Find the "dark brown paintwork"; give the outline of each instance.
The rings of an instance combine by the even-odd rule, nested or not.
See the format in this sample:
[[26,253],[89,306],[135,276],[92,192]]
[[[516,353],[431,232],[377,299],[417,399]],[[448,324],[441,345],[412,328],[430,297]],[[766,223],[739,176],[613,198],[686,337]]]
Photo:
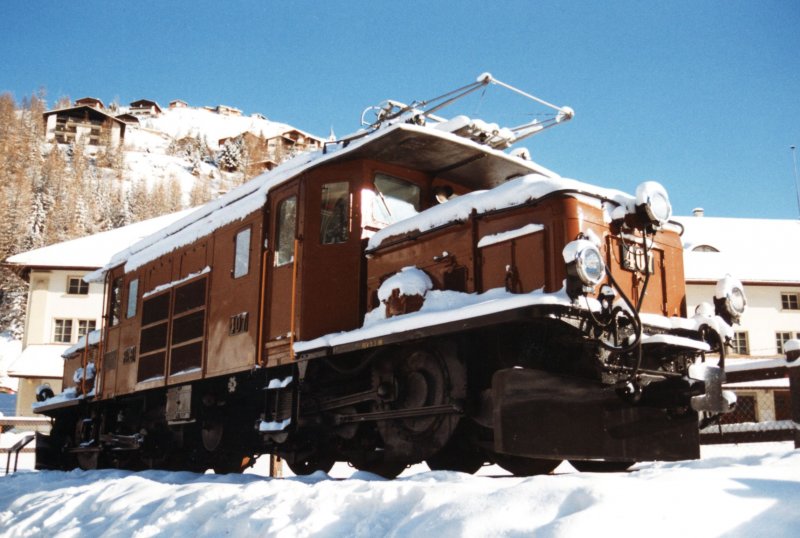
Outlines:
[[[644,284],[641,278],[620,267],[621,248],[618,230],[609,230],[599,203],[566,196],[548,197],[541,201],[480,215],[421,234],[390,239],[366,258],[362,255],[367,235],[362,230],[361,190],[372,187],[373,176],[379,172],[412,181],[420,187],[424,207],[432,204],[433,187],[449,184],[458,195],[470,187],[451,181],[452,176],[441,177],[374,160],[351,160],[314,168],[270,191],[265,208],[124,275],[120,267],[110,272],[108,281],[123,276],[123,314],[126,308],[128,284],[134,278],[140,279],[136,316],[107,329],[104,344],[102,397],[118,396],[140,390],[244,371],[259,363],[273,367],[293,361],[290,346],[292,340],[309,340],[325,334],[359,328],[366,311],[378,307],[377,290],[381,282],[407,265],[415,265],[430,274],[435,288],[473,293],[501,287],[518,294],[541,289],[549,293],[562,289],[566,271],[561,253],[565,244],[590,230],[600,240],[611,273],[636,301]],[[204,307],[206,325],[197,358],[182,356],[175,359],[200,366],[201,370],[169,376],[172,349],[165,349],[162,378],[146,382],[136,376],[139,372],[143,294],[201,271],[206,267],[212,268],[206,276],[208,300]],[[674,232],[659,232],[654,249],[655,271],[649,281],[643,311],[666,315],[685,315],[681,242]],[[348,182],[350,197],[348,241],[332,244],[320,243],[320,202],[322,185],[333,182]],[[293,195],[297,200],[296,257],[294,263],[274,265],[279,204]],[[251,230],[249,273],[238,278],[232,276],[236,234],[247,227]],[[479,248],[480,238],[533,224],[542,224],[543,230]],[[232,317],[247,316],[247,330],[231,335]],[[136,347],[135,361],[123,361],[124,352]],[[176,319],[169,319],[170,339]]]

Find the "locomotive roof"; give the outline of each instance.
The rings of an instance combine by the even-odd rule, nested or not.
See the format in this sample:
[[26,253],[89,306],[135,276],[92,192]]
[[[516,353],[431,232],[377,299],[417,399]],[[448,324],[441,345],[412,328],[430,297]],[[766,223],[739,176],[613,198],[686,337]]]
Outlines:
[[330,163],[367,158],[404,166],[442,177],[475,189],[491,188],[515,176],[534,174],[549,178],[558,178],[557,174],[533,162],[516,157],[438,128],[400,123],[381,128],[351,142],[328,145],[327,150],[301,154],[201,207],[175,222],[114,255],[108,264],[84,278],[88,281],[101,281],[110,269],[125,263],[125,272],[132,271],[159,257],[211,233],[222,226],[242,219],[263,207],[269,191],[310,169]]

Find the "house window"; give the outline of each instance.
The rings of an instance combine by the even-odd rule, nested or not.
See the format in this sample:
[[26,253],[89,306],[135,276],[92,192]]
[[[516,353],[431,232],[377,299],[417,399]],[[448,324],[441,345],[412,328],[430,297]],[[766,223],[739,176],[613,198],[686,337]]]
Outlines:
[[72,319],[54,319],[54,334],[53,341],[59,343],[70,343],[72,338]]
[[129,288],[128,292],[127,301],[126,318],[133,318],[136,314],[136,309],[138,297],[138,279],[134,279],[129,282]]
[[742,355],[749,355],[748,336],[746,331],[736,331],[732,340],[732,345],[734,353]]
[[96,329],[96,320],[78,320],[78,337],[85,336],[90,332]]
[[342,182],[328,183],[322,186],[321,201],[321,217],[320,240],[321,244],[334,244],[347,242],[349,238],[350,226],[350,205],[349,182]]
[[89,290],[89,284],[83,281],[82,277],[68,277],[67,293],[71,295],[87,295]]
[[784,354],[784,344],[789,340],[796,338],[800,338],[800,333],[793,333],[789,331],[783,332],[776,332],[776,348],[778,354]]
[[296,218],[297,200],[294,195],[280,202],[278,207],[276,229],[276,241],[274,263],[276,267],[288,264],[294,262],[294,244],[296,224]]
[[782,309],[787,310],[800,310],[800,294],[796,293],[781,293],[781,297]]
[[249,271],[249,262],[251,235],[251,229],[247,228],[237,233],[235,239],[235,250],[233,274],[234,279],[246,275]]

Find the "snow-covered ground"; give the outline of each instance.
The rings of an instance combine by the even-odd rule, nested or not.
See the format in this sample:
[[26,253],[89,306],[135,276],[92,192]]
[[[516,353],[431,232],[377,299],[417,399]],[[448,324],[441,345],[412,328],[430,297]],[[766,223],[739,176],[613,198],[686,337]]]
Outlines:
[[800,536],[800,453],[791,443],[704,447],[702,460],[690,462],[637,464],[632,472],[608,474],[577,473],[564,462],[553,475],[524,478],[509,477],[496,467],[486,467],[476,476],[450,472],[431,472],[423,465],[413,467],[391,482],[338,464],[329,475],[318,473],[309,477],[265,478],[265,461],[243,475],[204,475],[156,471],[137,473],[121,471],[23,472],[0,478],[0,533],[4,536],[136,536],[328,536],[438,536],[563,536],[668,537],[759,536],[781,537]]

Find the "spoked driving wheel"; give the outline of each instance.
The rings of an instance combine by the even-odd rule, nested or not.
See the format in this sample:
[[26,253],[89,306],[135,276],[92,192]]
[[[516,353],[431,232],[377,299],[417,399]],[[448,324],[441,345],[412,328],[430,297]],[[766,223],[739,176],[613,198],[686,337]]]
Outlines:
[[378,395],[375,412],[396,413],[397,417],[377,421],[377,428],[385,446],[387,461],[412,462],[423,460],[442,449],[455,431],[460,415],[456,413],[455,403],[464,397],[465,389],[463,366],[451,356],[431,347],[418,347],[404,350],[378,361],[373,369],[373,383]]

